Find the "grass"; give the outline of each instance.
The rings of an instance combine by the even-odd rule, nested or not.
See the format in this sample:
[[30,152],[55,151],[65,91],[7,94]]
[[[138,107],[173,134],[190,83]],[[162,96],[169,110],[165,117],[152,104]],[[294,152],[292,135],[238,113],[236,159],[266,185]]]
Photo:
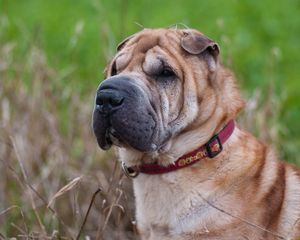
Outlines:
[[116,44],[123,38],[139,30],[139,24],[148,27],[164,27],[179,22],[201,30],[220,43],[223,62],[235,72],[244,95],[248,102],[245,110],[238,121],[256,135],[276,147],[281,157],[300,165],[300,159],[296,157],[300,146],[300,110],[299,106],[300,96],[299,68],[300,6],[299,1],[273,1],[269,0],[258,2],[246,0],[242,3],[238,1],[175,1],[139,1],[55,0],[49,1],[27,0],[0,0],[0,194],[0,239],[11,237],[38,239],[75,239],[80,231],[87,209],[91,209],[81,232],[82,239],[86,236],[101,239],[138,239],[135,232],[133,196],[130,181],[123,177],[116,159],[112,152],[106,153],[97,148],[91,129],[91,118],[95,89],[102,79],[104,66],[114,53]]
[[[41,80],[40,74],[44,75],[47,70],[39,67],[33,82],[38,91],[28,93],[23,82],[14,81],[13,85],[6,84],[2,89],[0,100],[2,108],[0,148],[1,172],[1,192],[6,193],[1,196],[0,231],[3,236],[29,236],[33,238],[44,238],[52,236],[54,233],[61,237],[75,238],[94,192],[100,187],[101,193],[97,195],[90,215],[87,224],[91,229],[86,230],[92,237],[95,231],[100,231],[103,236],[107,235],[113,229],[120,229],[123,233],[127,229],[131,219],[129,213],[124,216],[119,216],[120,212],[109,214],[110,218],[105,227],[101,224],[105,220],[110,208],[114,208],[119,204],[132,210],[132,197],[123,191],[124,184],[128,184],[127,179],[121,177],[119,168],[115,169],[116,159],[111,156],[104,155],[102,151],[97,148],[90,129],[91,109],[75,93],[68,110],[68,124],[71,129],[75,129],[64,134],[60,129],[59,122],[60,115],[55,106],[57,95],[48,94],[47,84],[43,84],[48,78]],[[122,224],[118,225],[121,217]],[[67,184],[73,180],[73,184]]]

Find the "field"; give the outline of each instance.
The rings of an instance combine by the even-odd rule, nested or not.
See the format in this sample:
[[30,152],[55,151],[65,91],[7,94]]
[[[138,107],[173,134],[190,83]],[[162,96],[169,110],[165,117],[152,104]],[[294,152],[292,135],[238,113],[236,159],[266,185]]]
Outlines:
[[134,216],[134,203],[130,181],[122,175],[117,160],[112,151],[104,152],[97,147],[91,128],[91,120],[95,90],[102,80],[105,65],[114,54],[116,46],[123,38],[143,28],[166,27],[176,24],[199,29],[220,44],[223,63],[234,71],[247,103],[246,108],[238,119],[239,124],[252,131],[254,135],[274,146],[281,158],[300,165],[299,151],[300,147],[300,66],[300,0],[276,1],[272,0],[258,1],[244,0],[210,1],[106,0],[0,0],[0,239],[15,237],[19,239],[73,239],[77,237],[84,239],[137,239]]

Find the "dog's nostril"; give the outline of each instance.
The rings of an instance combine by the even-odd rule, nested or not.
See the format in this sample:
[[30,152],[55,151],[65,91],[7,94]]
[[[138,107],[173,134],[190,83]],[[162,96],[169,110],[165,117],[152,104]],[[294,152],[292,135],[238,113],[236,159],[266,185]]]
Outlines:
[[112,98],[109,100],[109,104],[113,107],[115,107],[121,105],[123,101],[123,98],[121,97],[114,97],[116,98]]
[[96,100],[96,108],[99,110],[107,111],[112,109],[121,105],[124,99],[124,97],[122,97],[118,91],[107,90],[103,90],[99,92],[98,92]]

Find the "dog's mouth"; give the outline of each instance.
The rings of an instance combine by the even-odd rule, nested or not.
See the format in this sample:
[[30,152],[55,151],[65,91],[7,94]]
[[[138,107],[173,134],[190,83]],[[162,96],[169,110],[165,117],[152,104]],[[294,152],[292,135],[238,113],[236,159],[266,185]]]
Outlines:
[[100,120],[96,117],[94,112],[94,131],[99,145],[102,149],[106,150],[110,149],[113,145],[115,145],[119,147],[123,147],[127,145],[118,132],[114,129],[109,120],[109,118],[101,118]]
[[130,116],[126,117],[120,117],[120,114],[116,113],[111,115],[105,116],[94,111],[94,121],[93,125],[95,134],[99,145],[102,149],[107,150],[114,145],[120,147],[131,147],[143,152],[155,151],[158,147],[158,145],[154,143],[155,132],[155,125],[156,124],[152,123],[152,127],[148,125],[151,120],[152,119],[148,119],[145,123],[135,124],[140,120]]
[[121,147],[125,145],[124,141],[122,141],[120,136],[116,130],[112,127],[110,127],[106,130],[105,137],[105,143],[107,148],[109,148],[113,145],[115,145]]

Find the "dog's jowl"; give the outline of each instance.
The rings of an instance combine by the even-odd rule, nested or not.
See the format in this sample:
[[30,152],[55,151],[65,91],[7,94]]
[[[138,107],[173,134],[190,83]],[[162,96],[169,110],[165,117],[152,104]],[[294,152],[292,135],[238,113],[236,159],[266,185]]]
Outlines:
[[211,240],[228,239],[297,239],[300,235],[300,171],[293,166],[279,161],[275,153],[266,145],[238,126],[235,120],[244,105],[232,73],[221,64],[219,59],[220,51],[218,44],[196,30],[160,29],[146,29],[128,38],[119,45],[117,54],[108,66],[107,77],[97,89],[93,121],[93,127],[99,146],[103,149],[108,149],[114,145],[118,153],[125,174],[133,179],[136,202],[136,216],[139,233],[142,239],[206,239]]

